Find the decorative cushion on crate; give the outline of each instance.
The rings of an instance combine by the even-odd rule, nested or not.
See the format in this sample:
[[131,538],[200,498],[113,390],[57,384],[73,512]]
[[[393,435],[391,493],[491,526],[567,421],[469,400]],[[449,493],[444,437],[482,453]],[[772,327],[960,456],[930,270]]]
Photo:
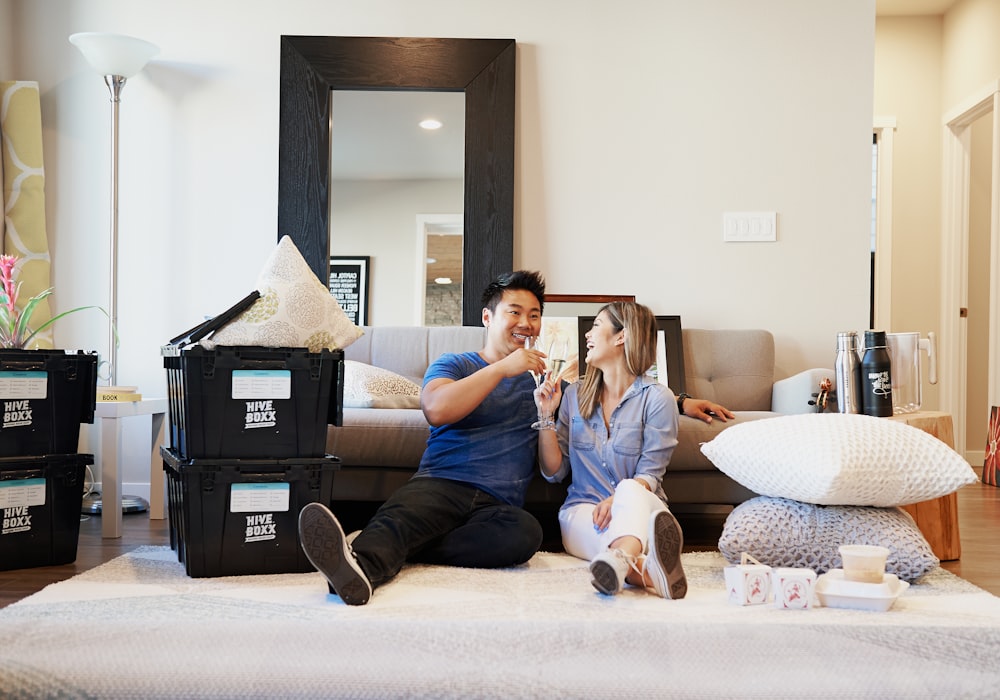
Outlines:
[[210,339],[201,341],[209,350],[218,345],[232,346],[241,345],[272,347],[306,347],[311,352],[318,352],[324,348],[334,350],[345,348],[362,335],[362,330],[352,323],[328,289],[318,279],[288,236],[283,236],[265,264],[257,280],[257,286],[261,296],[249,309],[213,334]]
[[891,420],[863,415],[838,413],[782,416],[731,426],[701,447],[702,452],[723,472],[742,485],[760,495],[793,499],[802,502],[830,505],[898,506],[932,499],[949,494],[979,478],[969,464],[945,443],[918,428]]
[[842,565],[838,549],[841,544],[865,544],[886,546],[890,551],[885,571],[910,582],[939,566],[939,560],[909,514],[899,508],[882,508],[859,506],[821,506],[781,498],[757,497],[737,506],[727,518],[719,543],[719,550],[728,561],[734,564],[740,563],[741,553],[746,552],[764,564],[774,567],[810,567],[820,574]]
[[420,408],[420,387],[408,379],[391,371],[356,361],[346,360],[344,364],[345,379],[344,384],[344,408]]

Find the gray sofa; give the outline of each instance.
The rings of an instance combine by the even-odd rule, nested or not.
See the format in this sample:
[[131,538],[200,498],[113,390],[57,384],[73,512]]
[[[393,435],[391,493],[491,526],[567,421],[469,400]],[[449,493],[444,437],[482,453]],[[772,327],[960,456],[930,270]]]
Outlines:
[[[772,402],[784,405],[783,412],[808,412],[808,387],[799,380],[781,396],[776,393],[788,380],[774,384],[774,337],[765,330],[712,330],[684,329],[683,336],[686,391],[693,396],[716,401],[736,412],[736,419],[726,423],[716,420],[711,425],[685,416],[680,417],[679,443],[668,467],[663,486],[673,510],[712,505],[736,505],[756,495],[717,470],[698,448],[730,425],[773,415]],[[340,458],[342,465],[334,484],[334,504],[382,502],[414,473],[422,454],[429,431],[420,409],[345,408],[342,427],[330,426],[327,444],[328,452]],[[365,334],[345,350],[345,358],[390,370],[420,383],[428,363],[444,352],[468,351],[482,349],[486,336],[482,327],[364,327]],[[529,489],[526,506],[531,510],[556,510],[565,497],[565,485],[551,485],[538,476]]]

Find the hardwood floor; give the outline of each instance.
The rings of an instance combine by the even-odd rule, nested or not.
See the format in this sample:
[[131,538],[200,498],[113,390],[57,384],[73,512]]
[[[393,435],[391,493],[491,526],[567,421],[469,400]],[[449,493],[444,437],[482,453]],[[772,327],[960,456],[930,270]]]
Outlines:
[[[169,545],[168,520],[150,520],[147,513],[125,515],[123,519],[123,538],[106,540],[101,537],[99,516],[89,516],[81,523],[76,562],[67,565],[0,571],[0,607],[6,606],[42,589],[48,584],[67,579],[142,545]],[[996,595],[1000,595],[1000,488],[975,483],[958,492],[959,516],[962,556],[960,560],[942,563],[943,568]],[[679,515],[690,551],[712,548],[712,542],[718,539],[723,517],[690,519]]]

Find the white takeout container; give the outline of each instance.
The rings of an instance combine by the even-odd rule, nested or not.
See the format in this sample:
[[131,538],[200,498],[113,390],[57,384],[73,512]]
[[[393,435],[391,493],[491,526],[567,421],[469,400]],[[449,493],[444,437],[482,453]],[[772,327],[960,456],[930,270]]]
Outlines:
[[891,551],[886,547],[875,545],[846,544],[838,547],[845,579],[853,581],[878,584],[882,581],[886,566],[887,558]]
[[771,583],[774,599],[774,606],[779,609],[798,609],[802,610],[811,608],[815,583],[817,578],[814,570],[807,568],[799,568],[784,567],[772,569]]
[[867,583],[845,580],[843,569],[832,569],[817,579],[815,591],[820,603],[825,607],[854,609],[885,612],[890,609],[899,595],[909,587],[909,583],[899,579],[895,574],[884,574],[882,583]]

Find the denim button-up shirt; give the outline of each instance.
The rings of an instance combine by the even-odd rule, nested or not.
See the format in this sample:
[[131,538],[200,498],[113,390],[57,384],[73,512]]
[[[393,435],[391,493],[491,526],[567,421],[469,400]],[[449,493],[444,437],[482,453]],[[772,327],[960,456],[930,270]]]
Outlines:
[[612,495],[619,481],[630,478],[641,478],[662,499],[667,500],[660,484],[672,453],[677,444],[678,416],[676,401],[671,391],[651,377],[640,376],[625,393],[620,403],[612,412],[608,428],[604,422],[602,409],[599,403],[591,418],[586,419],[580,415],[577,391],[579,383],[570,385],[566,390],[560,406],[557,433],[563,459],[559,471],[547,480],[554,482],[562,481],[569,472],[573,473],[564,507],[584,502],[597,503]]

